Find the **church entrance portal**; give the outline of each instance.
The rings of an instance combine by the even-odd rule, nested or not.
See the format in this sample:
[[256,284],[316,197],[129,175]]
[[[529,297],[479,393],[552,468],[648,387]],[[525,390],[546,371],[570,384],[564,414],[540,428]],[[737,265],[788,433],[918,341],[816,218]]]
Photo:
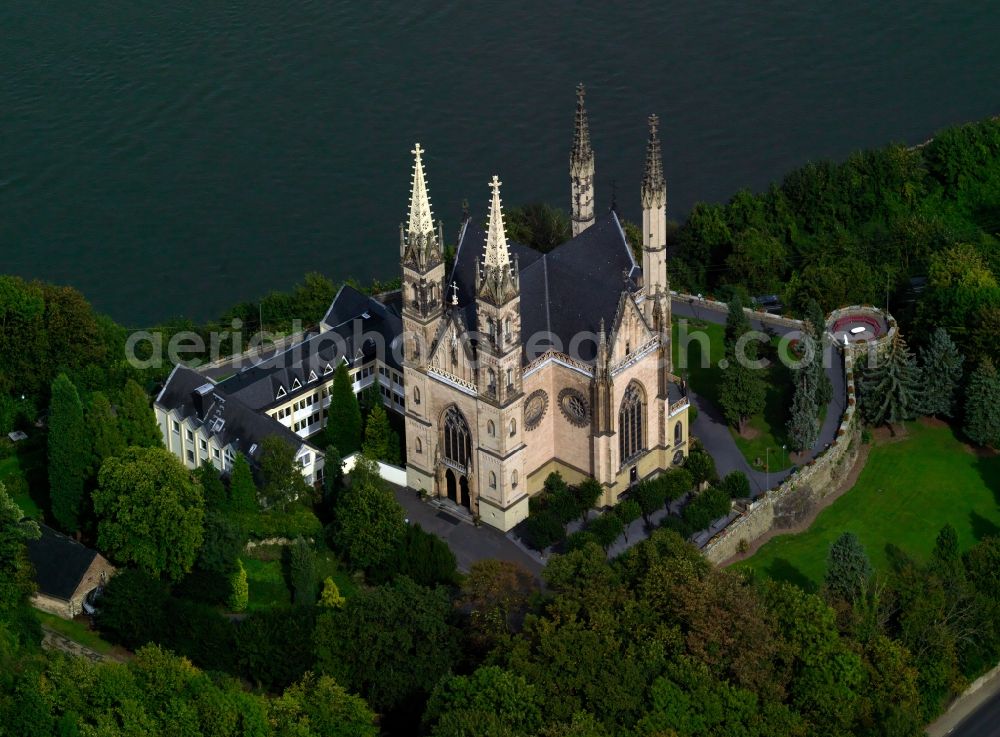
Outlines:
[[463,506],[471,511],[471,501],[467,477],[463,474],[457,477],[453,470],[447,469],[445,473],[446,490],[448,499],[457,505]]

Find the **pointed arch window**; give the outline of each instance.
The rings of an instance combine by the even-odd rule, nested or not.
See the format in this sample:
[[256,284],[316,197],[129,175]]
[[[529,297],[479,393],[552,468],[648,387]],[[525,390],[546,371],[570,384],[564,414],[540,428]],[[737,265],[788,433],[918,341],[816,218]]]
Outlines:
[[419,387],[415,386],[413,390],[413,398],[414,404],[419,405],[421,401],[421,396]]
[[487,390],[490,395],[496,395],[496,391],[497,379],[495,370],[490,367],[487,371]]
[[680,422],[676,422],[674,430],[674,441],[675,445],[679,445],[684,442],[683,437],[683,424]]
[[509,425],[509,434],[512,438],[516,433],[516,421],[513,419],[511,419]]
[[511,321],[509,317],[504,320],[503,338],[505,342],[511,340],[512,338]]
[[467,465],[469,459],[470,443],[471,436],[468,425],[462,415],[456,407],[452,406],[446,412],[444,418],[444,458],[463,467]]
[[489,473],[489,485],[491,489],[496,489],[497,485],[497,477],[495,472],[491,471]]
[[618,429],[620,457],[622,464],[641,453],[645,448],[644,425],[645,407],[644,392],[639,384],[633,382],[627,388],[623,398],[619,414],[619,425]]
[[420,438],[415,439],[415,452],[419,454],[422,453],[422,442]]
[[487,434],[491,437],[495,437],[496,431],[495,423],[491,419],[487,423]]
[[516,489],[518,482],[518,474],[516,469],[511,472],[511,487]]

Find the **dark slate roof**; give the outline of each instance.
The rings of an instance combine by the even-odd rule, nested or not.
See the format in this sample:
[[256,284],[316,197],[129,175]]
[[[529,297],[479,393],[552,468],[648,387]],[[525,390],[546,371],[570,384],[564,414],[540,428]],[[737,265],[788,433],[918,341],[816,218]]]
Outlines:
[[[597,219],[593,226],[544,255],[521,244],[508,243],[512,256],[517,256],[521,290],[520,303],[522,343],[529,345],[533,335],[544,333],[558,337],[564,352],[568,351],[572,337],[582,332],[597,334],[602,317],[611,332],[623,290],[634,291],[637,287],[637,277],[641,270],[635,262],[617,215],[612,211]],[[467,323],[475,326],[475,264],[481,260],[485,244],[484,231],[469,221],[463,229],[450,282],[458,283],[460,306],[464,307]],[[587,341],[579,345],[578,357],[589,362],[596,356],[596,343]]]
[[[239,399],[224,392],[221,384],[213,385],[208,379],[194,371],[182,366],[176,366],[155,402],[166,410],[177,410],[185,421],[192,416],[197,424],[208,426],[210,436],[218,436],[220,445],[224,447],[231,444],[255,463],[259,458],[262,441],[268,436],[279,435],[296,449],[306,441],[279,422],[265,414],[256,412]],[[206,399],[200,412],[195,397],[196,391],[204,387]],[[249,450],[255,446],[253,453]]]
[[45,525],[39,525],[41,538],[27,541],[28,555],[35,569],[39,591],[44,595],[68,601],[76,591],[89,567],[98,554],[93,550]]
[[[284,404],[297,394],[314,388],[316,382],[335,369],[338,362],[345,357],[349,365],[367,362],[376,357],[398,370],[402,370],[394,346],[402,331],[402,324],[395,301],[387,305],[346,285],[340,289],[323,321],[324,330],[278,354],[244,370],[220,383],[217,388],[228,396],[236,398],[254,410],[265,410],[277,404]],[[279,388],[284,388],[285,394],[278,398]],[[310,373],[315,373],[317,379],[310,381]],[[300,387],[292,389],[297,380]]]

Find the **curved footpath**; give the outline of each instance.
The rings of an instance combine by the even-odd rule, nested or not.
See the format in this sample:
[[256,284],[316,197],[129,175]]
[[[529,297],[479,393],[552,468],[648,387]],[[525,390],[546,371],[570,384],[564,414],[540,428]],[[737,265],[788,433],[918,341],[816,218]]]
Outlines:
[[[795,466],[767,473],[753,469],[738,447],[719,409],[691,391],[689,397],[697,407],[698,415],[692,427],[693,433],[702,443],[715,460],[720,477],[732,471],[743,471],[751,482],[754,498],[768,489],[780,485],[791,472]],[[806,458],[811,459],[827,448],[834,438],[846,406],[846,386],[842,356],[836,348],[828,345],[830,360],[826,372],[832,384],[832,399],[828,406],[817,442]],[[678,296],[672,299],[673,316],[702,320],[718,324],[725,324],[727,314],[724,309],[715,309],[702,305],[692,304],[686,297]],[[752,329],[781,336],[798,331],[792,328],[764,323],[757,319],[750,319]]]

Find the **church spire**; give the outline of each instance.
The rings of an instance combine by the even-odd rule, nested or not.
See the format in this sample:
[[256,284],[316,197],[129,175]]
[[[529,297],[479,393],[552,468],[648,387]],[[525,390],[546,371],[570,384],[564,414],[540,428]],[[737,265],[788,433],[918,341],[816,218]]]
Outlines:
[[440,246],[432,217],[430,200],[427,189],[422,160],[423,148],[417,143],[411,152],[415,157],[411,187],[411,194],[408,217],[408,224],[401,238],[401,248],[404,261],[412,261],[422,266],[440,258]]
[[484,254],[478,277],[478,292],[480,296],[488,296],[499,302],[504,302],[517,291],[517,275],[512,267],[505,231],[499,189],[502,183],[495,174],[490,182],[492,196],[488,227]]
[[570,156],[572,230],[574,237],[594,223],[594,183],[595,161],[590,139],[588,118],[585,107],[585,89],[582,83],[577,85],[577,102],[572,149]]
[[582,165],[589,160],[593,159],[593,151],[591,147],[588,119],[585,107],[585,86],[580,82],[577,87],[577,102],[573,142],[571,154],[571,166],[577,166]]
[[666,187],[663,172],[661,149],[658,134],[659,120],[657,115],[653,114],[648,117],[649,129],[649,136],[647,148],[646,166],[641,188],[642,205],[644,209],[664,207],[666,199]]

